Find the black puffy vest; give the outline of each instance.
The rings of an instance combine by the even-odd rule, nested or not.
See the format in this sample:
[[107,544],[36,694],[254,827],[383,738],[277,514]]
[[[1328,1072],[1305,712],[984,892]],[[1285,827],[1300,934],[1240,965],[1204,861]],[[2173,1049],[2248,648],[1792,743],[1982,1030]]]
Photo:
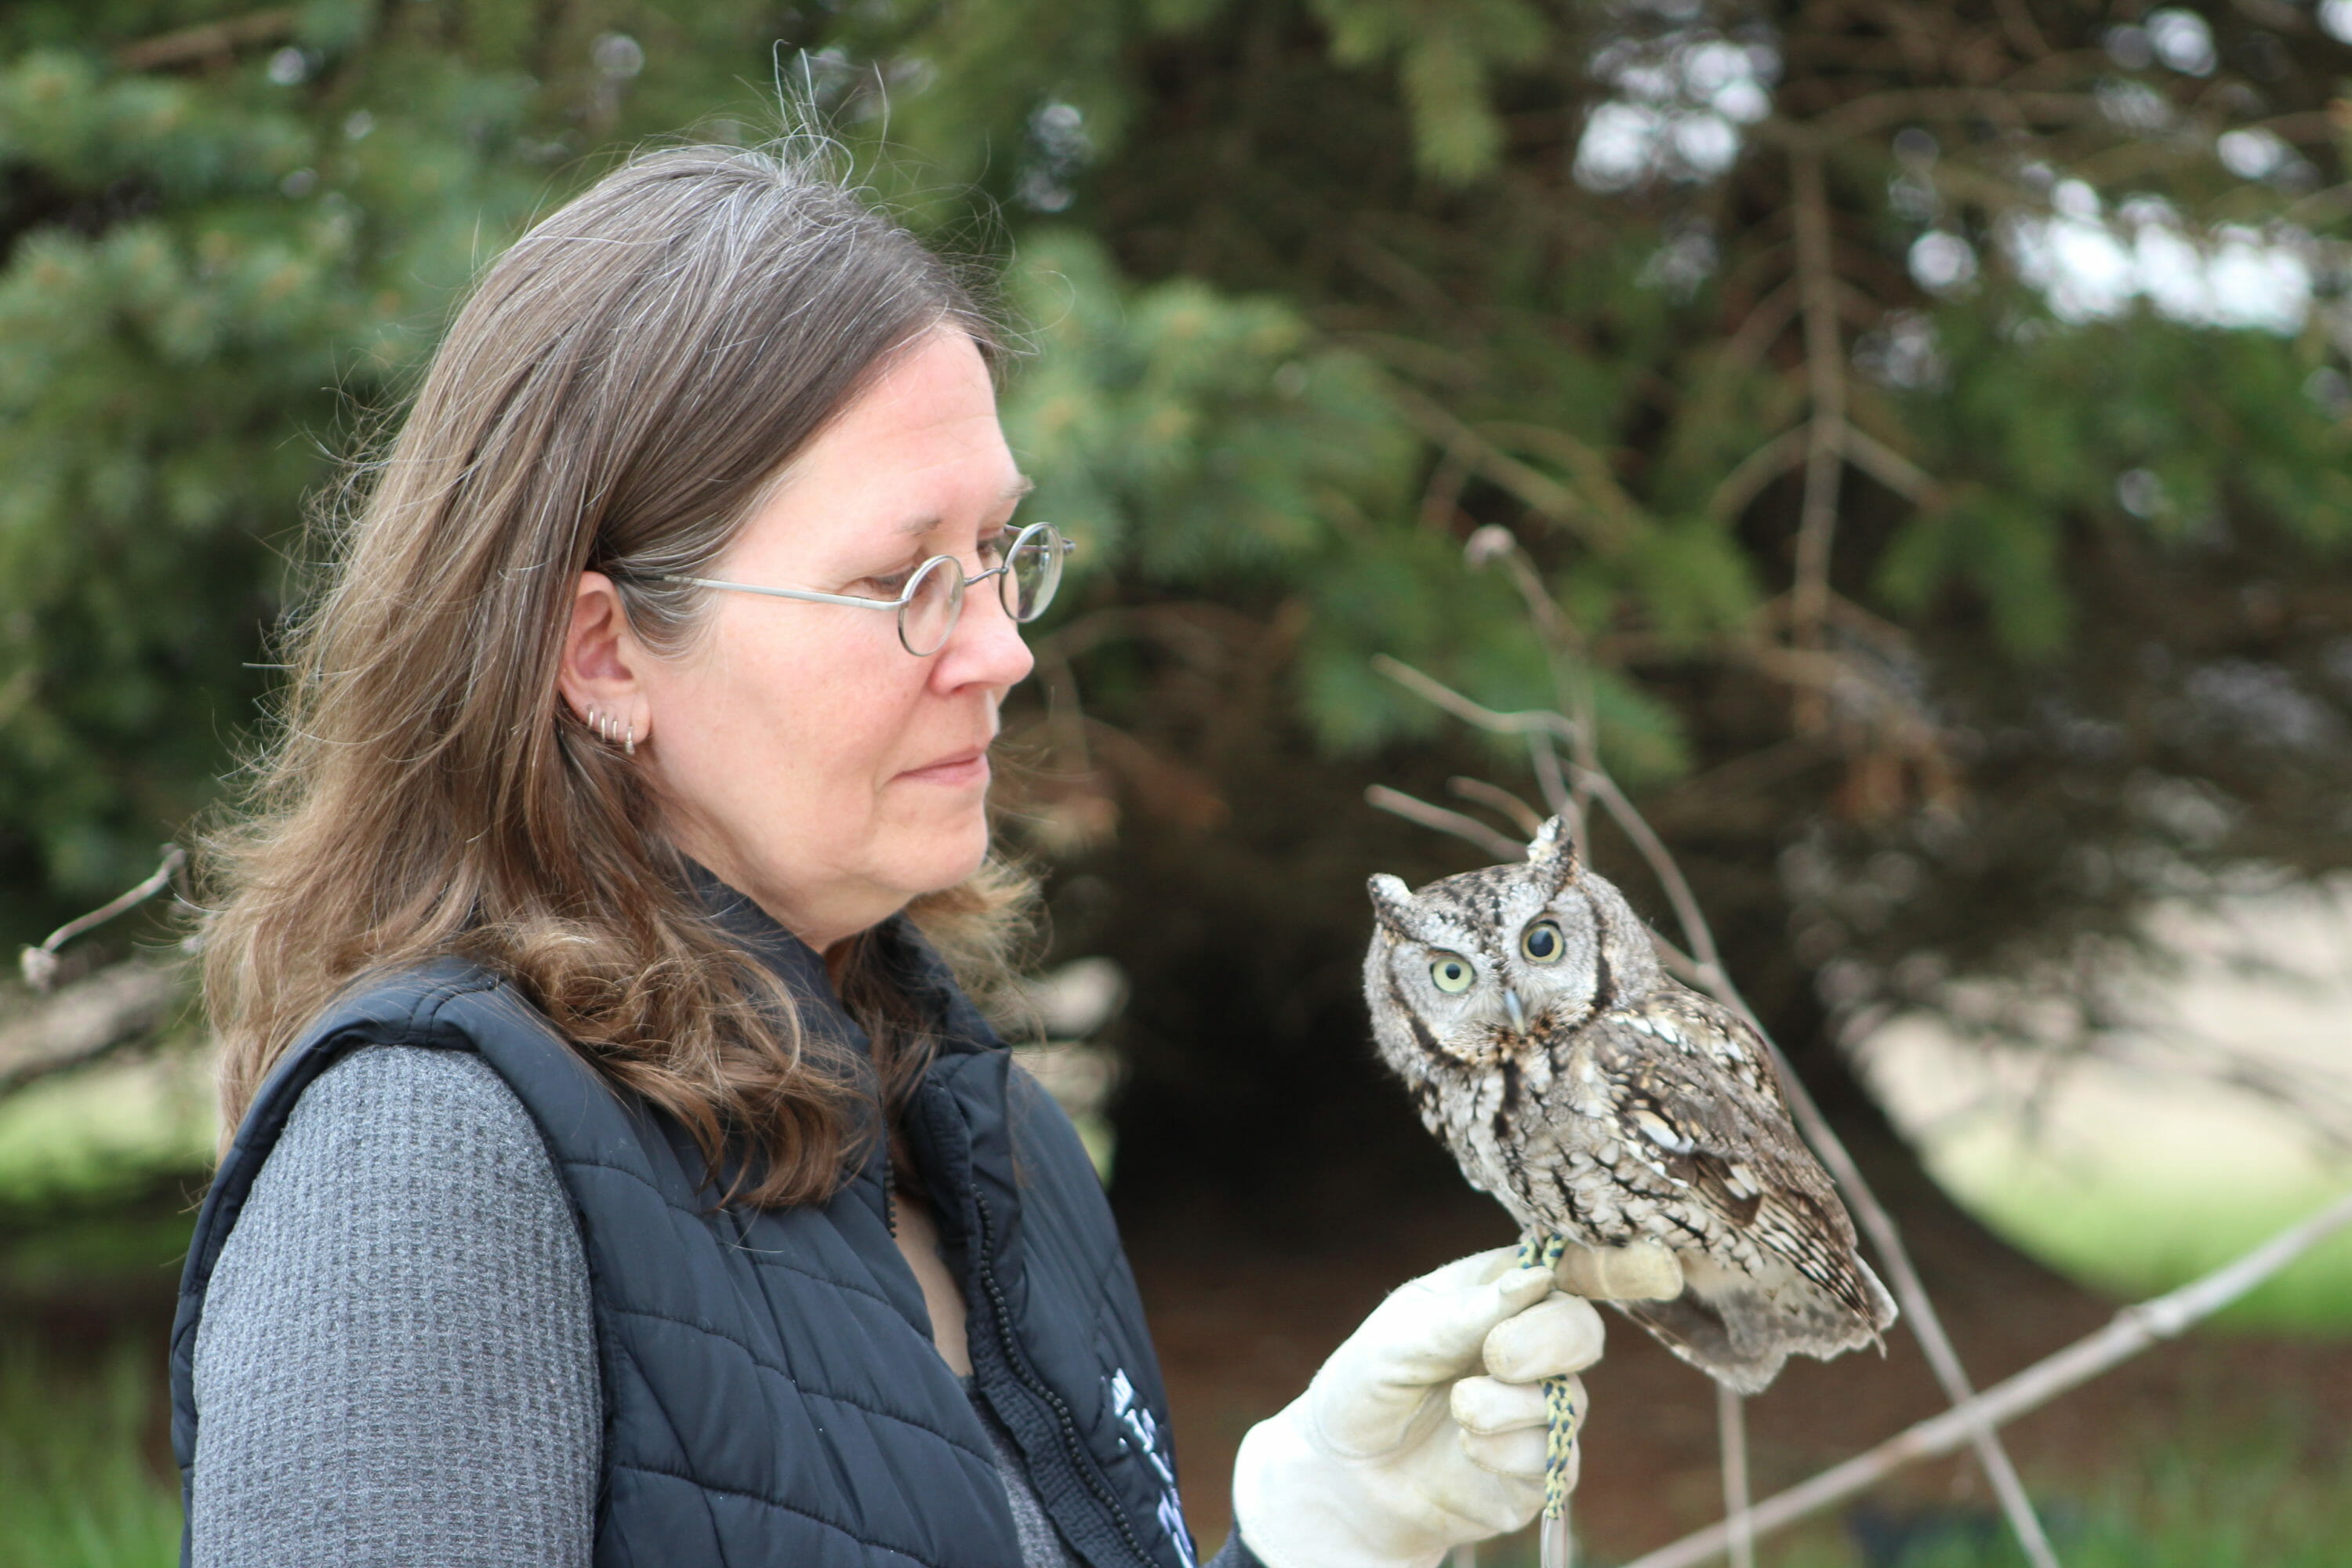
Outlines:
[[[192,1358],[209,1277],[253,1181],[304,1089],[345,1052],[375,1042],[472,1050],[496,1069],[534,1119],[575,1212],[590,1274],[605,1420],[594,1561],[599,1568],[844,1568],[865,1565],[1011,1568],[1021,1555],[989,1440],[959,1381],[932,1348],[921,1290],[890,1235],[887,1151],[877,1146],[831,1201],[785,1209],[710,1208],[700,1156],[678,1123],[651,1106],[614,1092],[513,988],[479,967],[449,960],[364,984],[332,1007],[281,1061],[248,1110],[204,1202],[186,1265],[171,1342],[173,1448],[185,1481],[199,1438]],[[902,921],[885,929],[918,995],[941,1022],[942,1047],[908,1107],[904,1130],[965,1287],[974,1385],[1019,1445],[1037,1492],[1070,1546],[1090,1568],[1194,1568],[1175,1484],[1164,1392],[1139,1299],[1107,1204],[1078,1138]],[[865,1045],[810,951],[740,901],[721,917],[804,998],[807,1023]]]

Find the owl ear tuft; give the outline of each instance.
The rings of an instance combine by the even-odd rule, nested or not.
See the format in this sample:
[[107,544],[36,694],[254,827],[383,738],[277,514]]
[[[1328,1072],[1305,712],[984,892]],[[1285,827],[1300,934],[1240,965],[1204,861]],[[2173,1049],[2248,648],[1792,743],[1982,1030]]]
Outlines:
[[1377,924],[1395,936],[1409,937],[1412,933],[1413,897],[1407,886],[1392,875],[1383,873],[1372,875],[1368,883]]
[[1556,892],[1577,872],[1578,865],[1574,843],[1561,817],[1555,815],[1543,823],[1528,847],[1527,860],[1538,878],[1548,880],[1550,891]]

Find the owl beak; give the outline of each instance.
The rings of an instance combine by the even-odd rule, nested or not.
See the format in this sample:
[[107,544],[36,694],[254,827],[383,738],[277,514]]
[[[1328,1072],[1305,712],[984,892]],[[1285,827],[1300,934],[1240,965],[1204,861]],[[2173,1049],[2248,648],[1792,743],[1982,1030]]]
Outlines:
[[1515,1030],[1524,1035],[1527,1030],[1527,1017],[1522,1005],[1515,990],[1507,987],[1504,992],[1504,999]]

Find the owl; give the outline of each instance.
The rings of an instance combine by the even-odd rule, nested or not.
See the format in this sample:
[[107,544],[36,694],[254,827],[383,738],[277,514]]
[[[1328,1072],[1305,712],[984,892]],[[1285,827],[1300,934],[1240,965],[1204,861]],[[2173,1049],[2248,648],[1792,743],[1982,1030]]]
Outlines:
[[1613,1303],[1677,1355],[1741,1394],[1762,1391],[1791,1352],[1824,1358],[1875,1342],[1897,1315],[1892,1299],[1856,1253],[1853,1226],[1825,1174],[1794,1133],[1763,1043],[1741,1018],[1664,973],[1646,929],[1614,886],[1580,865],[1556,817],[1530,843],[1525,862],[1451,876],[1413,892],[1391,875],[1370,880],[1377,923],[1365,963],[1366,994],[1380,1053],[1408,1086],[1426,1126],[1451,1150],[1472,1185],[1496,1197],[1523,1228],[1600,1248],[1654,1241],[1677,1257],[1685,1287],[1675,1300]]

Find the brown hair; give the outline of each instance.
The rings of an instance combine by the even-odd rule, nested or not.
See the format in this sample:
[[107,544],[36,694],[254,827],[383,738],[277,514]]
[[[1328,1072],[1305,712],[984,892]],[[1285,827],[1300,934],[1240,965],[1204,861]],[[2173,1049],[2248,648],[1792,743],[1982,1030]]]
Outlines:
[[[836,1047],[802,1028],[786,989],[709,921],[685,886],[644,777],[558,700],[556,679],[574,583],[584,568],[613,573],[638,636],[666,652],[684,647],[700,623],[704,590],[654,582],[663,573],[706,574],[783,466],[905,350],[941,326],[965,331],[993,358],[996,339],[953,270],[803,153],[691,146],[638,156],[541,223],[488,268],[449,329],[388,452],[356,470],[326,590],[289,631],[291,677],[242,817],[207,843],[215,910],[205,928],[206,1004],[223,1046],[220,1089],[226,1130],[233,1130],[276,1061],[333,997],[362,975],[458,953],[510,978],[608,1079],[663,1107],[690,1130],[714,1173],[729,1152],[747,1152],[748,1199],[776,1205],[827,1196],[875,1123],[873,1079]],[[1003,958],[1020,888],[993,868],[908,911],[950,955],[984,967]],[[885,1102],[908,1088],[929,1057],[921,1026],[877,978],[875,943],[859,941],[841,984],[873,1032]]]

